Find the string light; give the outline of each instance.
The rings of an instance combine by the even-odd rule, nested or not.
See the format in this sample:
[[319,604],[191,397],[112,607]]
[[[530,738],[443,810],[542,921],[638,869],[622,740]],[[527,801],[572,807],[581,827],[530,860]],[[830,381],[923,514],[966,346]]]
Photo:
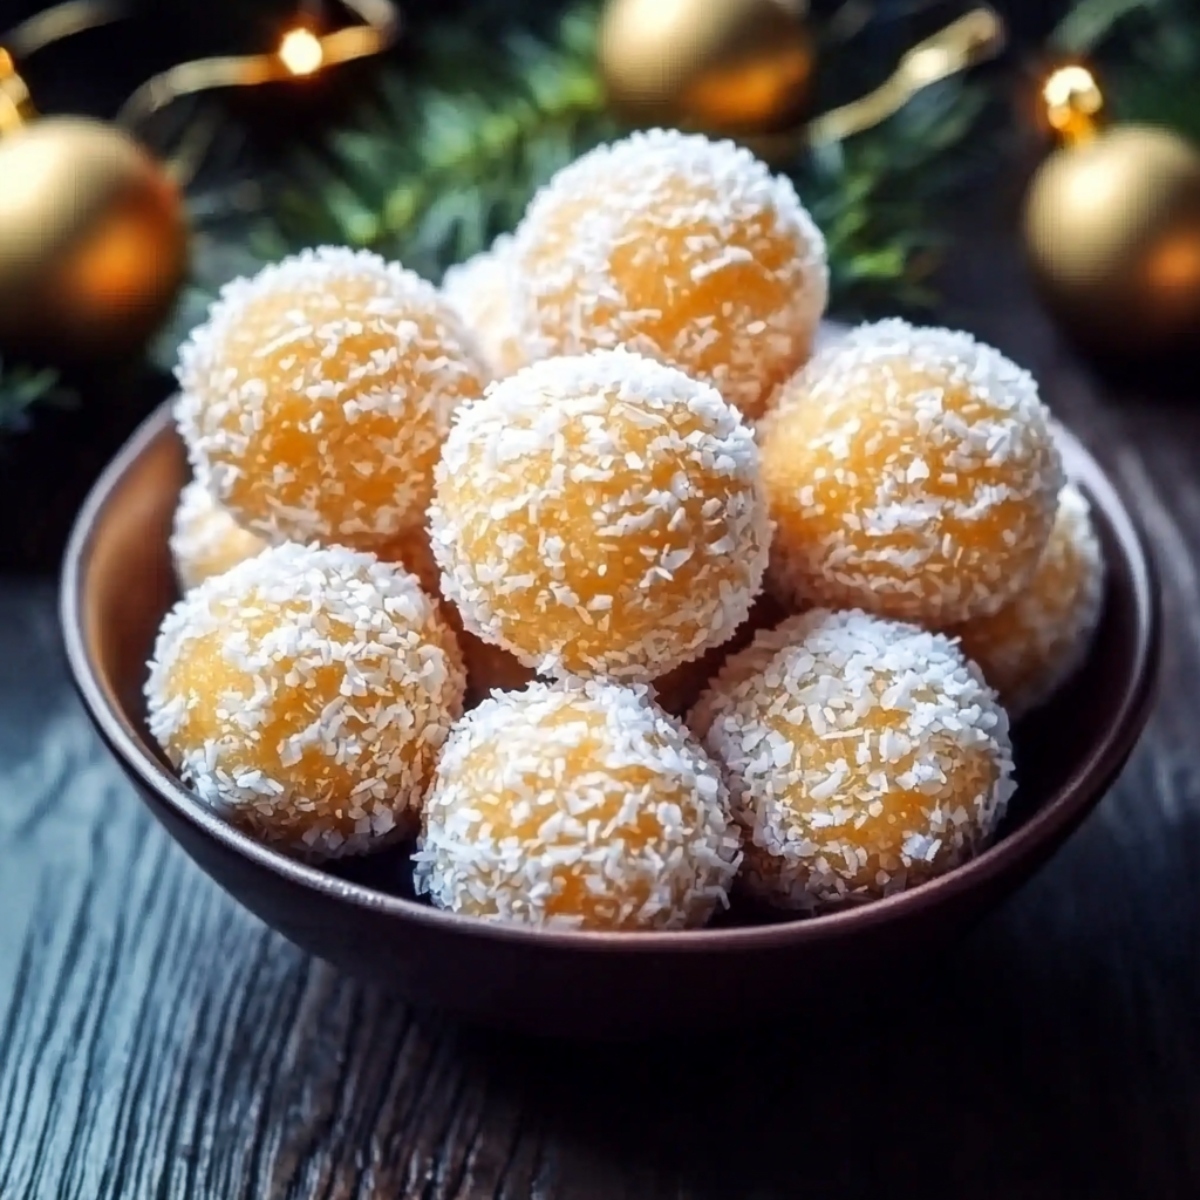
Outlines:
[[279,57],[288,71],[295,76],[311,75],[321,68],[324,58],[324,53],[320,40],[309,30],[301,28],[288,32],[282,39],[278,53]]
[[[128,98],[117,117],[117,124],[136,128],[149,116],[185,95],[222,88],[251,86],[313,75],[331,66],[381,53],[393,43],[399,31],[399,13],[390,0],[343,0],[343,5],[362,22],[319,36],[301,25],[284,33],[275,52],[248,56],[224,56],[180,64],[145,82]],[[17,68],[17,62],[49,44],[120,18],[121,8],[107,0],[70,0],[34,16],[0,38],[0,136],[25,124],[37,115],[28,89]]]
[[344,27],[320,36],[300,25],[286,31],[274,52],[253,55],[217,57],[180,64],[145,82],[129,98],[118,113],[117,122],[127,127],[137,127],[156,112],[183,97],[206,91],[236,87],[250,87],[313,75],[322,70],[354,60],[377,55],[392,45],[399,31],[399,13],[390,0],[343,0],[343,6],[359,17],[361,24]]

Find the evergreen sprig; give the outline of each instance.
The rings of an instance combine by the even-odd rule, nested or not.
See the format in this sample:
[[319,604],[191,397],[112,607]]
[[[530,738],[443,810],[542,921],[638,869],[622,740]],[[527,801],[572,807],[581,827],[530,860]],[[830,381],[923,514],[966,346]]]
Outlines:
[[[466,21],[425,27],[416,63],[390,70],[359,119],[317,148],[294,155],[277,186],[269,189],[247,244],[264,262],[321,242],[374,249],[436,280],[447,266],[487,247],[498,233],[512,229],[538,186],[578,155],[623,131],[607,108],[596,61],[597,6],[588,1],[568,11],[550,31],[522,28],[500,37]],[[828,237],[834,309],[844,316],[922,308],[934,300],[927,279],[942,244],[941,222],[932,204],[957,182],[971,155],[964,150],[984,104],[984,89],[953,79],[927,91],[887,123],[850,141],[782,164]]]
[[797,164],[791,172],[803,197],[826,236],[831,270],[831,308],[842,318],[858,318],[898,311],[919,312],[936,304],[937,297],[929,279],[947,245],[940,203],[990,164],[967,148],[967,137],[985,112],[988,96],[983,89],[957,81],[950,81],[917,97],[891,121],[851,140],[817,149]]
[[256,249],[270,257],[321,241],[367,248],[401,259],[411,268],[436,280],[446,267],[486,247],[498,233],[513,227],[537,185],[583,151],[616,132],[595,67],[594,21],[585,9],[564,15],[556,39],[546,40],[524,30],[509,34],[498,48],[468,24],[429,29],[417,69],[396,69],[381,81],[379,99],[367,107],[355,127],[336,134],[322,151],[298,155],[255,239]]

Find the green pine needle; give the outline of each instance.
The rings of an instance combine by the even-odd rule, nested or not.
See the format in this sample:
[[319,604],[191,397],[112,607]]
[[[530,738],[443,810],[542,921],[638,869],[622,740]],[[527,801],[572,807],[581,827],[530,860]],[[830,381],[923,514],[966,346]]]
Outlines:
[[[549,39],[522,30],[498,45],[470,25],[436,26],[423,33],[418,64],[393,71],[383,81],[378,102],[321,148],[296,155],[282,185],[270,195],[248,241],[252,252],[266,262],[315,244],[341,244],[376,250],[436,281],[446,267],[486,248],[499,233],[513,229],[538,186],[584,151],[623,132],[608,110],[596,63],[596,6],[588,2],[568,12]],[[784,166],[829,240],[833,308],[842,316],[926,308],[935,300],[928,281],[944,241],[933,204],[951,188],[972,156],[963,150],[982,112],[984,92],[957,79],[930,89],[882,127]]]
[[365,112],[357,127],[335,136],[324,152],[297,156],[291,176],[255,236],[256,249],[270,259],[313,243],[334,243],[375,250],[435,279],[450,265],[486,248],[497,234],[515,225],[536,186],[584,150],[615,134],[594,65],[594,22],[581,11],[564,16],[556,42],[543,42],[526,33],[513,34],[500,49],[478,39],[469,28],[432,29],[422,47],[423,67],[412,72],[397,70],[382,82],[380,101]]
[[57,372],[50,369],[35,369],[20,365],[8,365],[0,358],[0,432],[8,432],[23,427],[28,418],[29,410],[36,404],[54,404],[67,405],[75,402],[74,394],[63,387]]

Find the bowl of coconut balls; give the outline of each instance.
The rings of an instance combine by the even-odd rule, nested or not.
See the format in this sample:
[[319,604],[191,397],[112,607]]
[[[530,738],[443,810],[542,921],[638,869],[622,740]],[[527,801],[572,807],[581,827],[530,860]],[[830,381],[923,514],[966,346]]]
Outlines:
[[887,319],[851,328],[828,322],[826,244],[791,184],[733,142],[649,130],[588,152],[543,186],[514,233],[433,284],[371,252],[317,247],[228,284],[179,353],[177,395],[144,425],[100,479],[79,517],[64,567],[61,614],[73,674],[93,721],[159,820],[221,887],[296,944],[411,1001],[484,1023],[546,1035],[642,1038],[773,1018],[887,982],[943,953],[1051,856],[1110,786],[1147,719],[1158,650],[1157,587],[1136,525],[1099,466],[1050,413],[1031,374],[967,333]]

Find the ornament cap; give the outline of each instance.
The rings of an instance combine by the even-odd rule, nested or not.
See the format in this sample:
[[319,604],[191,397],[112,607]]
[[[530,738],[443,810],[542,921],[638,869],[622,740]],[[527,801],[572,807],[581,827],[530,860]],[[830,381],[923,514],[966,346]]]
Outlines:
[[1092,72],[1085,66],[1074,64],[1059,67],[1046,79],[1042,92],[1048,121],[1064,144],[1075,145],[1091,140],[1098,132],[1104,104],[1103,94]]

